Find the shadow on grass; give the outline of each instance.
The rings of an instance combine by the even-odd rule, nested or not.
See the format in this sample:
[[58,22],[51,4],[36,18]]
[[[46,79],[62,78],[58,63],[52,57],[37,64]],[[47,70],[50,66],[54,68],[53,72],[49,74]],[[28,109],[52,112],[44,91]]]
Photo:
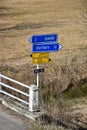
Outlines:
[[[72,124],[68,121],[67,123],[64,122],[65,118],[64,117],[64,121],[62,117],[62,119],[55,119],[52,117],[46,114],[42,116],[40,120],[41,120],[41,124],[44,126],[46,126],[50,125],[51,126],[52,125],[57,127],[57,128],[61,126],[63,128],[66,130],[66,129],[75,130],[87,130],[87,129],[82,127],[77,124],[77,125]],[[66,118],[66,122],[68,119],[69,118]],[[59,118],[59,117],[58,116],[58,118]]]

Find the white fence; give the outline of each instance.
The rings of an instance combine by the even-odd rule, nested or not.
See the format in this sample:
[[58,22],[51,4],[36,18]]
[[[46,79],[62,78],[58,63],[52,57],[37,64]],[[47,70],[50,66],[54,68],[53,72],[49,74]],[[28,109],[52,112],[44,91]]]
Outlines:
[[[13,79],[3,75],[0,73],[0,93],[2,93],[8,96],[21,102],[29,106],[29,111],[34,112],[32,111],[37,111],[38,109],[38,87],[35,85],[31,85],[29,86],[17,81]],[[5,79],[9,81],[19,85],[28,89],[29,91],[29,93],[24,92],[20,90],[17,88],[17,89],[13,87],[2,82],[2,79]],[[10,89],[11,90],[19,93],[23,95],[28,97],[29,100],[28,101],[24,100],[19,97],[15,97],[17,96],[11,94],[11,93],[8,92],[3,89],[3,86]]]

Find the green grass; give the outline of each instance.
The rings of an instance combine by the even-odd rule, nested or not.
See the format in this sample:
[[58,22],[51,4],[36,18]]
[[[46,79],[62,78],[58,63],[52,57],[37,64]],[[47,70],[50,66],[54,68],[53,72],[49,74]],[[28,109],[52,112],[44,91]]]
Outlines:
[[68,99],[79,98],[83,97],[87,97],[87,85],[82,85],[84,86],[77,87],[69,90],[63,93],[63,96]]
[[[77,101],[79,105],[79,100],[82,100],[83,98],[87,99],[87,84],[83,85],[82,85],[72,88],[71,90],[71,88],[68,90],[64,92],[59,94],[54,94],[54,96],[52,90],[51,92],[49,88],[49,91],[46,91],[46,93],[42,94],[43,99],[46,103],[47,102],[54,104],[58,104],[58,108],[62,109],[62,107],[67,108],[68,108],[76,104]],[[84,99],[83,102],[85,101],[86,102]]]

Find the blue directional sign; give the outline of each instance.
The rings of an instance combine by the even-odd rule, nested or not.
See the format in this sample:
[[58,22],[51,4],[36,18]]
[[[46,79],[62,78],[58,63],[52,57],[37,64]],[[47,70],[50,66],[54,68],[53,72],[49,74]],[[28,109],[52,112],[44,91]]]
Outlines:
[[44,34],[46,35],[43,34],[41,35],[34,35],[28,39],[28,41],[34,44],[45,43],[47,43],[54,42],[54,43],[58,41],[58,34]]
[[32,52],[52,52],[59,51],[62,47],[62,45],[58,43],[53,43],[55,44],[50,43],[48,44],[33,44],[32,48]]

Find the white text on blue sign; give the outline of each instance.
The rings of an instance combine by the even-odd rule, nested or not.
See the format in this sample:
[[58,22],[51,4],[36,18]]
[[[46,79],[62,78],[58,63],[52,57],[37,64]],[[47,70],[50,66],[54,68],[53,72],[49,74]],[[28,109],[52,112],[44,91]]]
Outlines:
[[41,43],[45,43],[50,42],[48,43],[52,42],[53,42],[53,43],[58,41],[58,34],[46,34],[44,35],[34,35],[30,38],[28,39],[31,43],[35,44],[36,42],[36,44]]
[[56,43],[52,44],[41,44],[43,45],[39,44],[36,44],[32,46],[32,52],[52,52],[60,50],[62,47],[60,44]]

